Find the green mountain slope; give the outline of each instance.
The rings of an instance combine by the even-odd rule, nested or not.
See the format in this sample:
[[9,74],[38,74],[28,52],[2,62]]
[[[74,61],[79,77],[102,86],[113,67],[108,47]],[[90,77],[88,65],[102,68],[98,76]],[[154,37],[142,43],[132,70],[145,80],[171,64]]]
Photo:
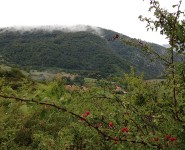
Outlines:
[[14,30],[6,29],[1,29],[0,36],[0,55],[7,61],[21,66],[44,67],[44,68],[51,67],[55,67],[70,70],[81,70],[97,72],[101,74],[107,75],[113,73],[128,72],[131,66],[135,67],[137,72],[144,72],[147,77],[155,77],[161,74],[163,67],[160,63],[152,63],[147,59],[144,56],[140,49],[134,48],[119,41],[112,42],[107,40],[116,34],[116,32],[111,31],[103,29],[98,29],[101,30],[101,36],[92,29],[90,28],[85,31],[72,32],[68,32],[60,30],[46,31],[42,29],[36,29],[22,32]]
[[[146,76],[150,78],[159,76],[162,72],[164,69],[163,63],[158,60],[152,61],[150,56],[146,56],[140,48],[133,47],[124,43],[125,42],[121,42],[118,40],[113,41],[115,42],[109,42],[109,43],[117,56],[127,61],[127,63],[132,64],[132,66],[134,66],[137,72],[144,72]],[[152,47],[160,54],[164,54],[165,52],[164,47],[161,46],[153,43],[147,43]],[[113,32],[115,31],[105,30],[104,28],[104,36],[107,40],[110,36],[111,37],[119,33]],[[121,35],[123,39],[124,38],[130,40],[131,38],[127,36],[123,35]]]

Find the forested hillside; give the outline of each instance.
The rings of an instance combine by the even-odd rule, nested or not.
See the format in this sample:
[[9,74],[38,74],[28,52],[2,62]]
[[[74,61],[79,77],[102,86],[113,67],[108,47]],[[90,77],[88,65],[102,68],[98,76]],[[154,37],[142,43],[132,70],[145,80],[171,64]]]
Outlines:
[[[150,60],[145,58],[143,53],[140,48],[135,48],[129,45],[125,44],[118,40],[114,41],[108,40],[118,33],[100,28],[101,34],[96,33],[93,29],[89,28],[88,30],[84,31],[73,32],[58,30],[49,31],[41,28],[26,31],[7,29],[1,29],[0,38],[0,53],[4,59],[10,62],[21,66],[38,67],[42,68],[53,67],[60,68],[68,70],[77,70],[94,72],[105,75],[112,74],[127,72],[131,66],[135,67],[138,73],[144,72],[146,77],[156,77],[160,75],[163,69],[163,67],[159,62],[151,63]],[[156,49],[160,49],[162,52],[162,47],[156,45]],[[130,38],[123,35],[119,35],[125,38]]]

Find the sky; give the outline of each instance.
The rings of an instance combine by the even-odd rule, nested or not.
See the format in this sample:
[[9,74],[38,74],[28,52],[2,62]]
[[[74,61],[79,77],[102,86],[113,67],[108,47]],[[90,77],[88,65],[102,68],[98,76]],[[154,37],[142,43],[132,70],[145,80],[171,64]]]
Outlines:
[[[135,38],[141,39],[146,41],[161,44],[167,44],[168,42],[165,38],[158,33],[152,32],[147,32],[145,26],[146,24],[138,20],[138,15],[148,16],[153,15],[148,12],[149,4],[150,0],[94,0],[0,0],[0,27],[24,26],[28,26],[57,25],[57,26],[64,25],[90,25],[108,29],[121,33],[130,37]],[[160,0],[161,5],[166,8],[169,9],[172,4],[176,4],[180,0]],[[181,8],[185,8],[185,3],[184,1]]]

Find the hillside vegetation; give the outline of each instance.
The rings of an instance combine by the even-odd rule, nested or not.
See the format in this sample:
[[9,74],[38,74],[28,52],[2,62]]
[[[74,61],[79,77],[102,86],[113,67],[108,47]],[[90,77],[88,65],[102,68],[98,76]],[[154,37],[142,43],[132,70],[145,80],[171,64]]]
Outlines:
[[[65,32],[57,30],[49,31],[41,29],[37,29],[30,31],[26,31],[5,29],[1,29],[0,38],[0,53],[5,60],[9,62],[13,63],[17,65],[41,68],[52,68],[50,67],[60,68],[68,70],[73,70],[88,71],[98,73],[102,75],[106,75],[119,73],[128,72],[131,66],[135,67],[138,73],[144,72],[146,77],[150,77],[150,78],[159,76],[163,70],[163,66],[158,62],[151,63],[150,58],[146,59],[141,49],[132,47],[132,46],[125,44],[120,41],[110,41],[108,40],[118,33],[109,30],[101,29],[101,36],[91,31],[90,29],[86,31],[70,32]],[[156,45],[155,48],[162,51],[162,47]],[[129,38],[123,35],[121,35],[122,37]]]

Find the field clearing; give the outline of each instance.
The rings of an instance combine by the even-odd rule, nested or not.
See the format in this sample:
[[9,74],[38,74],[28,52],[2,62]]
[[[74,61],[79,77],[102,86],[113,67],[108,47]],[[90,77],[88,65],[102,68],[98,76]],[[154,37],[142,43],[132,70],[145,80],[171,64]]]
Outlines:
[[29,73],[30,78],[34,80],[44,80],[51,81],[55,79],[60,79],[64,77],[68,78],[73,79],[77,76],[79,75],[74,74],[74,75],[69,73],[63,72],[53,73],[49,71],[45,70],[47,71],[43,71],[31,70]]

